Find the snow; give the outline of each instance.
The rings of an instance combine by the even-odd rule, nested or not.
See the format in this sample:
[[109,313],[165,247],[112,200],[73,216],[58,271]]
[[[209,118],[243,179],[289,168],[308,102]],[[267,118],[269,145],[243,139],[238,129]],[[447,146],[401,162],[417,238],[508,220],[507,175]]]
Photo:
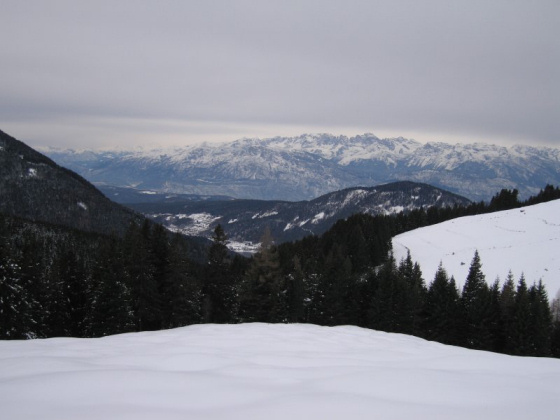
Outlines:
[[37,169],[35,168],[29,168],[28,171],[28,176],[31,177],[37,177]]
[[388,208],[387,208],[384,213],[387,215],[400,213],[404,211],[404,206],[392,206]]
[[13,420],[64,420],[68,419],[95,420],[103,418],[116,420],[227,419],[295,419],[416,419],[470,419],[556,419],[560,397],[560,359],[515,357],[448,346],[404,335],[385,333],[353,327],[322,327],[311,325],[256,324],[191,326],[167,331],[135,333],[92,339],[57,338],[40,340],[0,342],[0,404],[3,418]]
[[227,248],[234,252],[244,255],[250,255],[254,254],[260,250],[261,244],[260,242],[254,243],[250,241],[244,241],[242,242],[229,240],[227,244]]
[[491,285],[498,277],[503,281],[511,269],[517,281],[523,272],[528,284],[542,280],[546,287],[550,298],[554,297],[560,287],[560,200],[549,202],[518,209],[456,219],[439,224],[404,233],[393,238],[394,255],[398,262],[410,250],[412,259],[419,263],[426,281],[431,282],[441,260],[448,274],[454,276],[458,286],[462,289],[475,251],[478,250],[487,282]]
[[86,204],[82,202],[77,202],[78,207],[79,207],[84,210],[88,210],[88,208]]
[[366,190],[357,189],[352,191],[351,191],[346,195],[345,199],[341,205],[343,207],[344,207],[351,203],[358,201],[363,198],[369,194],[371,194]]
[[[221,218],[221,216],[215,216],[211,214],[202,212],[204,213],[182,214],[168,214],[165,218],[169,221],[175,220],[180,221],[187,219],[193,221],[187,225],[183,224],[179,226],[172,223],[166,227],[171,231],[182,233],[186,235],[196,236],[208,230],[212,223]],[[149,216],[155,218],[163,215],[159,214],[154,214]]]
[[265,213],[255,215],[255,216],[251,218],[254,219],[257,217],[260,218],[264,218],[280,214],[277,212],[279,211],[269,210],[271,211],[263,212]]
[[316,214],[312,220],[311,221],[312,224],[318,224],[321,220],[325,218],[325,213],[323,212],[319,212],[321,213]]

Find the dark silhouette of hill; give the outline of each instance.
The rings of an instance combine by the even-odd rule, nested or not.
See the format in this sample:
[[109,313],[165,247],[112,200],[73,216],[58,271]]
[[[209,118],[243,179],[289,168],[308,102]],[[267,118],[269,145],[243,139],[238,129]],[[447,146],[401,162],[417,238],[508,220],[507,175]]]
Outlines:
[[34,221],[51,223],[81,230],[106,234],[114,233],[122,235],[132,221],[141,222],[143,217],[133,211],[111,201],[86,180],[77,174],[58,165],[50,159],[0,130],[0,212]]

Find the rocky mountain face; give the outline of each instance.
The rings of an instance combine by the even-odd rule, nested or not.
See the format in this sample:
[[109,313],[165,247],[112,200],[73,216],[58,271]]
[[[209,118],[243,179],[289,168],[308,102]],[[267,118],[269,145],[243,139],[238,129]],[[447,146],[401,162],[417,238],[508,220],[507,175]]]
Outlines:
[[440,187],[475,200],[488,200],[502,188],[517,189],[524,198],[536,193],[547,184],[560,184],[560,149],[520,146],[506,147],[484,144],[468,144],[422,143],[402,138],[380,139],[371,134],[350,137],[321,134],[286,138],[279,137],[262,140],[246,139],[224,144],[207,144],[174,149],[143,151],[44,151],[56,162],[77,172],[93,183],[134,188],[158,192],[207,195],[224,195],[239,198],[294,201],[312,199],[328,192],[356,186],[367,187],[400,180],[408,180],[426,183]]
[[90,183],[75,173],[58,165],[45,156],[0,130],[0,212],[37,222],[44,222],[68,227],[85,231],[109,234],[113,232],[119,234],[124,232],[132,220],[143,221],[143,216],[109,200]]
[[327,194],[310,201],[292,202],[281,201],[239,200],[175,201],[155,203],[131,204],[133,208],[172,230],[187,234],[210,237],[216,225],[221,224],[229,237],[232,249],[242,252],[253,251],[267,227],[277,243],[300,239],[311,234],[319,235],[325,232],[339,220],[358,213],[374,215],[381,214],[393,214],[422,207],[451,207],[457,205],[467,205],[471,202],[465,198],[428,185],[410,182],[397,182],[370,188],[355,187]]

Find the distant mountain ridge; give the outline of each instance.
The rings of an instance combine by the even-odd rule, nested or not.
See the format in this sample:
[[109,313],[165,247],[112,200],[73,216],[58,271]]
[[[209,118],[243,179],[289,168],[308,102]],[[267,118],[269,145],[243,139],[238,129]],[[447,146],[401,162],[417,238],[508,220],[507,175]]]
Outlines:
[[310,201],[291,202],[281,201],[242,200],[184,201],[160,203],[129,204],[131,207],[172,230],[191,235],[210,237],[216,225],[221,224],[231,240],[232,249],[239,251],[252,251],[251,246],[257,245],[266,228],[270,229],[272,235],[277,243],[300,239],[311,234],[320,235],[332,227],[337,221],[358,213],[374,215],[383,214],[392,214],[424,207],[442,207],[465,206],[471,203],[468,199],[428,185],[411,182],[397,182],[369,188],[356,187],[330,193]]
[[538,192],[545,184],[560,184],[560,149],[524,146],[503,147],[485,144],[470,144],[422,143],[402,138],[380,139],[371,133],[352,137],[318,134],[293,137],[278,137],[266,139],[245,139],[223,144],[190,146],[179,148],[144,151],[44,151],[56,162],[77,172],[93,183],[174,193],[209,195],[224,195],[239,198],[294,201],[312,199],[329,192],[357,186],[367,187],[395,181],[408,180],[426,183],[440,187],[475,200],[489,200],[495,192],[505,188],[518,189],[521,197],[527,197]]

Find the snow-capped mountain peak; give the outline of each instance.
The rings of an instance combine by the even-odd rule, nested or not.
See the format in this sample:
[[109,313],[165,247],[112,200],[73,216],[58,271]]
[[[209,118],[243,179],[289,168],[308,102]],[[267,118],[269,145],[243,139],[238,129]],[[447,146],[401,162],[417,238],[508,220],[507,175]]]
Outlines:
[[90,181],[118,186],[137,186],[162,192],[213,195],[226,195],[240,198],[296,200],[312,199],[328,192],[360,185],[371,186],[398,180],[408,180],[432,184],[475,200],[487,200],[503,188],[517,188],[523,198],[536,193],[547,184],[560,184],[560,149],[521,146],[505,147],[479,143],[454,145],[435,142],[424,144],[400,137],[383,140],[370,133],[352,137],[323,134],[305,134],[297,137],[277,137],[266,139],[244,139],[222,144],[207,144],[149,151],[84,152],[46,152],[49,156],[60,164],[79,173]]

